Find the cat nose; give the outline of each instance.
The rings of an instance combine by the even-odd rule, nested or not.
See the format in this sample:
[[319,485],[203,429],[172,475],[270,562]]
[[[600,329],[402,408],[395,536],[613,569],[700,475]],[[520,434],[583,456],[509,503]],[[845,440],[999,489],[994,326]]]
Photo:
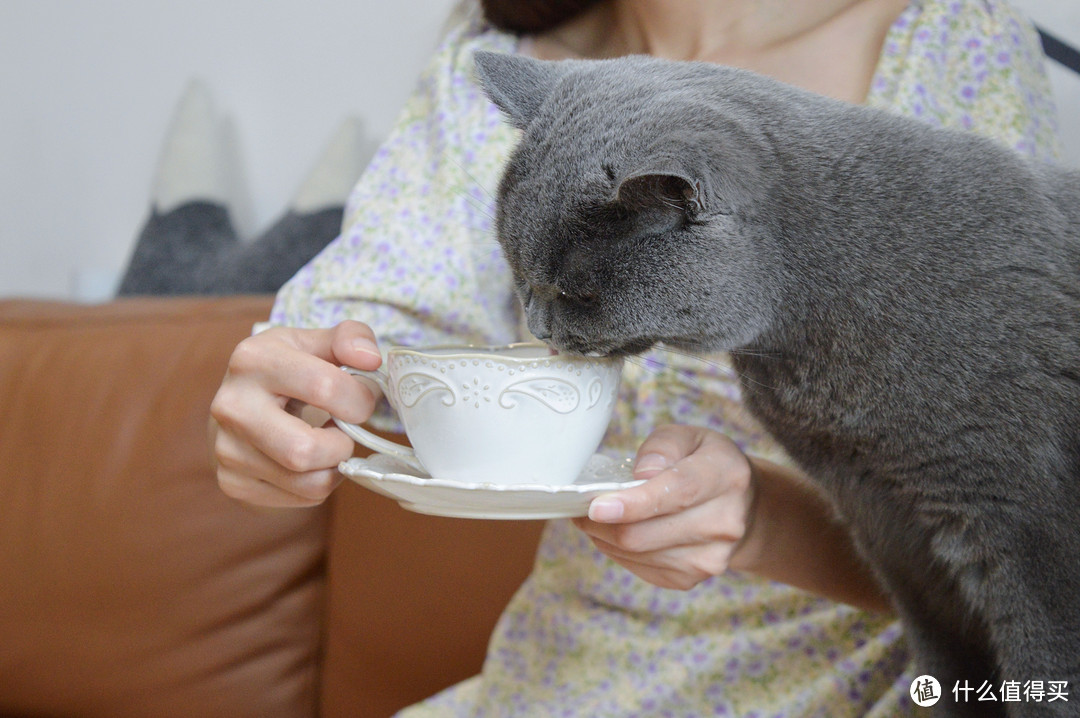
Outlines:
[[528,315],[527,325],[530,332],[535,338],[541,341],[547,341],[551,339],[551,332],[549,324],[543,312],[537,311],[530,311]]
[[529,321],[529,332],[538,340],[546,342],[551,339],[551,332],[546,326],[540,327],[535,326],[533,322]]
[[529,331],[535,338],[541,341],[548,341],[551,337],[547,310],[544,302],[537,297],[535,291],[531,288],[526,291],[523,303]]

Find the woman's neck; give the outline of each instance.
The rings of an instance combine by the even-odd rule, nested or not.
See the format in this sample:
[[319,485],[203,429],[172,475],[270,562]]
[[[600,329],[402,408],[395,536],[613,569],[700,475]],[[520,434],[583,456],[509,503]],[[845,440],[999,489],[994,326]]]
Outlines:
[[608,9],[618,37],[635,52],[676,60],[722,61],[723,57],[735,54],[759,52],[813,30],[864,0],[821,0],[813,3],[802,0],[737,0],[725,2],[701,0],[613,0]]
[[674,60],[698,60],[747,68],[824,94],[855,102],[864,102],[886,32],[909,0],[667,0],[603,0],[572,20],[534,38],[528,50],[541,59],[607,58],[633,54],[646,54]]

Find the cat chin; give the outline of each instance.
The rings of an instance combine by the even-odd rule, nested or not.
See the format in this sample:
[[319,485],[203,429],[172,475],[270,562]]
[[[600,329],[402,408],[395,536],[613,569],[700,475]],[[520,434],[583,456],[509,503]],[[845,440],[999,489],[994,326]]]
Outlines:
[[626,358],[642,355],[655,348],[668,349],[677,352],[693,354],[710,354],[732,350],[727,345],[719,342],[702,341],[701,338],[690,339],[678,338],[637,338],[632,340],[603,342],[574,342],[549,344],[561,352],[591,357],[616,358]]
[[658,340],[639,338],[622,341],[607,341],[603,342],[593,341],[586,342],[581,340],[562,342],[547,342],[560,351],[572,354],[592,357],[615,358],[622,358],[642,354],[657,344]]

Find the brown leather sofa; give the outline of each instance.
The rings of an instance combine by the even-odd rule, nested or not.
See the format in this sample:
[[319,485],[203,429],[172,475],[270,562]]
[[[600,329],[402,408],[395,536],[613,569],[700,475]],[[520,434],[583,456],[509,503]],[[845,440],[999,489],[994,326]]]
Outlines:
[[233,346],[269,311],[266,296],[206,299],[131,299],[95,306],[27,300],[0,301],[0,715],[10,717],[198,718],[384,716],[479,671],[489,633],[500,611],[529,570],[540,529],[539,523],[452,520],[410,514],[395,503],[347,482],[322,508],[297,510],[256,509],[221,494],[210,469],[206,437],[208,407]]

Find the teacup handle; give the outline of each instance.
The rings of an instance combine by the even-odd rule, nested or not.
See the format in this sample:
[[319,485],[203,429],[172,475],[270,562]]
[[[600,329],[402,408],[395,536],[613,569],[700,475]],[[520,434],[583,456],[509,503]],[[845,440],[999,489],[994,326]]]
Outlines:
[[[332,417],[336,425],[353,440],[379,453],[390,456],[423,473],[428,473],[411,447],[377,436],[361,426]],[[386,397],[390,397],[388,376],[384,370],[380,369],[371,371],[361,370],[352,367],[342,366],[342,370],[350,374],[371,379],[378,385]]]

